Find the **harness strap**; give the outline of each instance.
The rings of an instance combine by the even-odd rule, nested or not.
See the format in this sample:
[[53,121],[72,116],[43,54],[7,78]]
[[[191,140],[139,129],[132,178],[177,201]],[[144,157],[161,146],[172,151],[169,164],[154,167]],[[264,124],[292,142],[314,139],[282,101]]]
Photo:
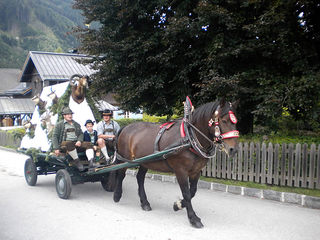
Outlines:
[[176,123],[174,122],[169,122],[162,124],[160,127],[160,129],[156,137],[154,145],[154,153],[159,152],[159,142],[164,132],[170,128]]
[[159,150],[159,142],[163,134],[166,129],[167,128],[160,128],[160,129],[156,137],[154,144],[154,152],[158,152]]

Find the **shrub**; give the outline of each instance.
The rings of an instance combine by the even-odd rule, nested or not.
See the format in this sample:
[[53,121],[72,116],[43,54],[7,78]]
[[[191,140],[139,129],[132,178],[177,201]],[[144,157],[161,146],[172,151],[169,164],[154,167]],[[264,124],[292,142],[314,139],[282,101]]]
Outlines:
[[7,133],[12,136],[14,136],[12,137],[16,140],[21,140],[25,134],[26,132],[27,131],[23,128],[14,128],[16,129],[8,130]]
[[116,122],[121,126],[119,127],[124,127],[130,124],[135,122],[139,122],[143,120],[141,119],[131,119],[126,118],[122,119],[117,119]]

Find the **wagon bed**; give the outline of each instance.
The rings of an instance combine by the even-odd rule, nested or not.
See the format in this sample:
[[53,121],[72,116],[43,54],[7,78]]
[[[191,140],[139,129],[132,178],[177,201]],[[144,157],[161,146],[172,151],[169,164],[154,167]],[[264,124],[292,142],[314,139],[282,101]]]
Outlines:
[[191,145],[188,144],[183,144],[178,146],[151,154],[131,161],[127,161],[109,165],[103,165],[99,167],[89,169],[85,153],[79,153],[80,162],[85,165],[85,171],[80,171],[70,163],[72,160],[68,154],[64,157],[58,157],[54,155],[50,155],[43,153],[31,154],[24,150],[18,150],[21,152],[29,156],[25,163],[24,172],[27,184],[31,186],[36,186],[38,175],[56,174],[55,182],[57,194],[60,198],[67,199],[71,193],[72,185],[88,182],[95,182],[100,181],[103,187],[106,191],[113,192],[115,187],[115,182],[116,170],[124,168],[135,167],[143,163],[153,161],[157,161],[165,158],[171,154]]

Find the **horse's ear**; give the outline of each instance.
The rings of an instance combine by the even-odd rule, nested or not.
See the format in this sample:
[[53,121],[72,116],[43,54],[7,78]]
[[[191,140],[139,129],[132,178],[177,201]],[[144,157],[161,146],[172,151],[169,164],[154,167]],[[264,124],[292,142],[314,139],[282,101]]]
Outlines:
[[235,111],[237,108],[239,104],[240,100],[239,98],[238,100],[237,100],[233,102],[232,103],[232,109]]
[[220,108],[223,108],[224,107],[226,103],[225,98],[222,98],[220,101],[219,106],[220,104]]

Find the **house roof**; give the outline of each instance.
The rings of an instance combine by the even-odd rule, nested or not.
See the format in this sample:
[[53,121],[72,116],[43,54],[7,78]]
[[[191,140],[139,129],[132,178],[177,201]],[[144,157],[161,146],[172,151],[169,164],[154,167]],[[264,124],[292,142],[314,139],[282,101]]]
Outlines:
[[102,100],[100,100],[96,102],[95,105],[98,109],[99,111],[103,111],[107,109],[109,110],[116,111],[118,110],[118,108],[107,102]]
[[95,71],[88,66],[90,65],[85,65],[81,64],[76,61],[78,59],[89,59],[92,57],[85,55],[81,54],[61,53],[44,52],[34,51],[30,51],[25,62],[20,79],[20,82],[25,82],[30,81],[34,68],[35,68],[43,81],[47,80],[60,81],[65,81],[69,80],[71,76],[75,74],[86,75],[92,75]]
[[0,92],[2,92],[12,88],[18,85],[19,83],[19,75],[21,74],[21,70],[20,69],[4,68],[0,68]]
[[23,98],[24,99],[10,98],[0,98],[0,115],[7,115],[26,114],[31,114],[34,112],[35,104],[31,99]]
[[31,92],[32,91],[32,87],[27,83],[23,82],[24,83],[20,83],[15,87],[6,91],[2,92],[0,92],[0,96],[24,96]]

